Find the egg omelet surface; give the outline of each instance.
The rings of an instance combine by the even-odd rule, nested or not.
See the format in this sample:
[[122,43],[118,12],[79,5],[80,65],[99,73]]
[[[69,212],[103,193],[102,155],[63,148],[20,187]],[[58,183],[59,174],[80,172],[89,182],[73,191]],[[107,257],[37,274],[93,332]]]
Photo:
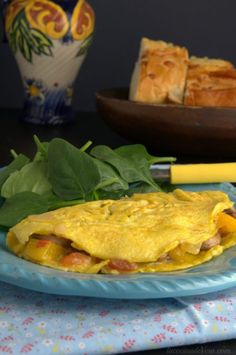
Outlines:
[[236,244],[236,219],[225,211],[232,211],[233,203],[224,192],[217,191],[187,192],[177,189],[173,192],[169,193],[160,192],[143,194],[135,194],[130,198],[126,198],[119,200],[100,200],[63,208],[38,215],[31,215],[10,229],[7,235],[7,245],[15,254],[26,259],[43,265],[68,271],[73,271],[87,273],[110,273],[114,274],[125,273],[169,271],[183,269],[203,263],[221,254],[224,250]]

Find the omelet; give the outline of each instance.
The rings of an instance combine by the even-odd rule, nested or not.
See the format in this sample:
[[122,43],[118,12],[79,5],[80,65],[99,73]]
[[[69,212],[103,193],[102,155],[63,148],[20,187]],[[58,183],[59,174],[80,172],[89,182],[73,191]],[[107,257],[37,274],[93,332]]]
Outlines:
[[7,235],[7,245],[12,252],[25,259],[42,265],[62,270],[83,273],[105,273],[112,274],[158,272],[166,272],[194,267],[222,254],[224,250],[236,244],[236,215],[233,205],[227,194],[220,191],[187,192],[179,189],[169,193],[159,192],[143,194],[135,194],[131,197],[118,200],[100,200],[63,208],[37,215],[29,216],[10,229]]

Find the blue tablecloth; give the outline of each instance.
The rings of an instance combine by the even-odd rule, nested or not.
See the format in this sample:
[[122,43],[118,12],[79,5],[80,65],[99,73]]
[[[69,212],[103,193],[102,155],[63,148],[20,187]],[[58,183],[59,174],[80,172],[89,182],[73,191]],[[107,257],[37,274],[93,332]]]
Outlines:
[[236,338],[236,289],[212,294],[190,297],[174,298],[151,300],[116,300],[91,298],[56,296],[31,291],[0,282],[0,354],[67,354],[74,355],[115,354],[124,352],[153,349]]

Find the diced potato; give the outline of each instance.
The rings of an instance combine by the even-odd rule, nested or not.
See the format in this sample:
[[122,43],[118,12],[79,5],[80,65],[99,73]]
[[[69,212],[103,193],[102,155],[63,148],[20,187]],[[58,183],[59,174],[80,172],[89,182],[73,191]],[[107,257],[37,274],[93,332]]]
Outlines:
[[197,255],[200,251],[202,243],[194,244],[186,242],[183,242],[181,245],[181,249],[185,252],[187,252],[194,255]]
[[181,247],[182,246],[179,246],[174,249],[170,251],[169,250],[169,255],[173,261],[180,262],[184,262],[184,261],[188,262],[192,262],[193,261],[195,256],[191,254],[184,251]]
[[61,246],[48,240],[42,240],[31,238],[27,245],[26,245],[25,249],[23,253],[23,257],[36,261],[40,262],[45,261],[57,261],[63,256],[66,254],[67,250]]
[[184,257],[185,259],[186,253],[183,249],[182,249],[180,245],[179,245],[168,253],[172,260],[176,261],[180,262],[178,261],[183,261]]

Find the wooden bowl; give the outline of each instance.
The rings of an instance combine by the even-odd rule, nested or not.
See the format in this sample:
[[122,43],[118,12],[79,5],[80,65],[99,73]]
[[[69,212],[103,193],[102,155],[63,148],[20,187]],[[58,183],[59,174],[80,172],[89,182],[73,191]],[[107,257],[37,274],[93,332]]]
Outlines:
[[120,88],[100,91],[96,93],[96,97],[97,109],[103,119],[112,129],[125,138],[133,142],[145,144],[145,146],[158,154],[163,153],[170,154],[175,156],[182,155],[190,155],[206,157],[215,157],[216,160],[223,159],[232,159],[236,160],[236,108],[189,107],[189,106],[165,104],[159,105],[136,103],[128,100],[128,88]]

